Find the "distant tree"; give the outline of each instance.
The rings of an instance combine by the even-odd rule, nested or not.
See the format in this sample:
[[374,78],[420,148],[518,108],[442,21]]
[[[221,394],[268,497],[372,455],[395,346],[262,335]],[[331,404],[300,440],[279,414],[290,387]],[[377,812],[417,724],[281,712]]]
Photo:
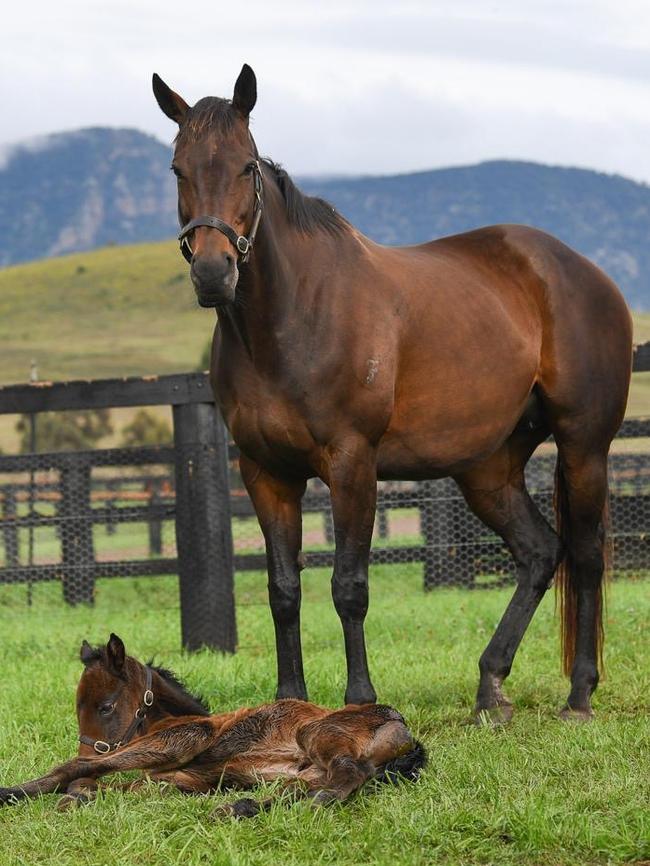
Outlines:
[[[36,417],[35,444],[37,452],[84,450],[94,448],[99,440],[113,433],[113,429],[110,419],[110,410],[106,409],[81,411],[71,411],[52,413],[39,413]],[[22,415],[16,425],[16,429],[20,436],[20,451],[25,454],[31,450],[31,428],[29,415]]]
[[209,370],[210,366],[211,358],[212,344],[212,340],[210,338],[205,345],[200,358],[199,364],[197,367],[197,371],[201,372]]
[[166,421],[141,408],[135,415],[130,423],[123,427],[122,434],[121,447],[127,447],[146,446],[170,444],[173,439],[172,430]]

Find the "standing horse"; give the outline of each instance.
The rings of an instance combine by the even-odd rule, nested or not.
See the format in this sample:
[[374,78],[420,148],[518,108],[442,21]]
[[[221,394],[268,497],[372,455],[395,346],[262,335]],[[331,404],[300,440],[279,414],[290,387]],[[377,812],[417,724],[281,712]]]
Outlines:
[[[501,690],[528,624],[557,571],[562,595],[564,666],[572,685],[562,717],[588,718],[597,681],[602,632],[602,587],[608,448],[624,416],[631,369],[632,329],[629,312],[617,287],[597,267],[553,237],[527,226],[498,225],[412,247],[386,248],[367,239],[324,201],[302,195],[279,165],[260,159],[248,123],[257,96],[254,72],[244,64],[231,101],[207,96],[191,107],[155,74],[152,87],[161,110],[179,125],[172,168],[177,178],[181,244],[200,305],[219,310],[210,369],[214,392],[241,455],[241,471],[265,536],[278,662],[278,697],[306,697],[299,628],[300,598],[301,500],[308,478],[318,476],[330,487],[336,547],[331,593],[343,627],[347,664],[346,703],[375,701],[366,658],[364,623],[368,605],[368,566],[378,479],[455,478],[472,512],[504,539],[518,567],[515,593],[481,659],[476,711],[508,719],[513,709]],[[548,525],[527,493],[523,469],[536,447],[552,433],[557,444],[556,502],[559,513],[559,534]]]

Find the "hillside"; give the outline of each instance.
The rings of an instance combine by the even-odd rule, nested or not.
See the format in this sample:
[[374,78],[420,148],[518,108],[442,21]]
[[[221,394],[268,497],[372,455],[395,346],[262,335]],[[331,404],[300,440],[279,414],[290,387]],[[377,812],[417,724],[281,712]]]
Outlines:
[[176,191],[169,172],[170,149],[154,138],[132,129],[91,128],[68,133],[59,133],[17,146],[4,155],[4,165],[0,162],[0,265],[4,265],[117,243],[121,244],[164,239],[173,235],[176,224]]
[[0,383],[24,381],[28,378],[31,358],[37,361],[40,377],[46,379],[92,378],[172,372],[197,368],[202,349],[212,332],[215,320],[214,312],[199,309],[189,280],[187,265],[179,254],[177,244],[169,242],[105,249],[0,269]]
[[[619,283],[633,309],[650,309],[650,187],[624,178],[582,169],[562,168],[521,162],[495,161],[473,166],[435,170],[397,176],[329,179],[302,179],[301,187],[329,199],[360,229],[378,241],[391,244],[413,243],[495,222],[520,222],[536,225],[551,232],[599,264]],[[177,231],[175,185],[169,170],[170,147],[135,130],[98,128],[56,135],[9,151],[0,165],[0,266],[115,243],[127,243],[168,238]]]

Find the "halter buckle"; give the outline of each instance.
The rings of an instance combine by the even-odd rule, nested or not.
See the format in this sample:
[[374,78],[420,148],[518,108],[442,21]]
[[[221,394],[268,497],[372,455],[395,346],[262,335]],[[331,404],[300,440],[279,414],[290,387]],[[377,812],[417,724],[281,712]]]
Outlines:
[[154,695],[151,689],[147,689],[144,693],[143,702],[146,707],[152,707],[154,700]]
[[236,243],[236,247],[240,254],[244,256],[249,252],[250,247],[250,243],[248,239],[244,236],[238,236]]
[[98,740],[94,742],[93,747],[96,752],[100,754],[108,754],[111,750],[111,745],[105,741]]

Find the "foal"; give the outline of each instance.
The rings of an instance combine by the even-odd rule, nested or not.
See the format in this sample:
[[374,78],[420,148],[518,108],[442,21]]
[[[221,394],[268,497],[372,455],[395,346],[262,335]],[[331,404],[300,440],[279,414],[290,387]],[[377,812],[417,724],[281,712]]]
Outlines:
[[[91,796],[101,775],[137,769],[145,771],[151,780],[164,781],[187,793],[207,793],[223,786],[249,788],[263,781],[285,779],[297,796],[309,797],[317,804],[346,799],[371,778],[392,782],[398,776],[415,781],[426,760],[423,746],[413,738],[398,711],[384,705],[350,705],[337,712],[292,698],[212,716],[201,699],[191,695],[170,672],[127,656],[122,640],[112,633],[106,647],[92,648],[85,640],[79,653],[85,668],[77,689],[77,712],[80,735],[79,756],[59,765],[40,778],[9,788],[0,788],[0,805],[41,794],[66,791],[68,800],[84,800]],[[271,801],[244,799],[221,807],[220,814],[248,818],[270,807]]]

